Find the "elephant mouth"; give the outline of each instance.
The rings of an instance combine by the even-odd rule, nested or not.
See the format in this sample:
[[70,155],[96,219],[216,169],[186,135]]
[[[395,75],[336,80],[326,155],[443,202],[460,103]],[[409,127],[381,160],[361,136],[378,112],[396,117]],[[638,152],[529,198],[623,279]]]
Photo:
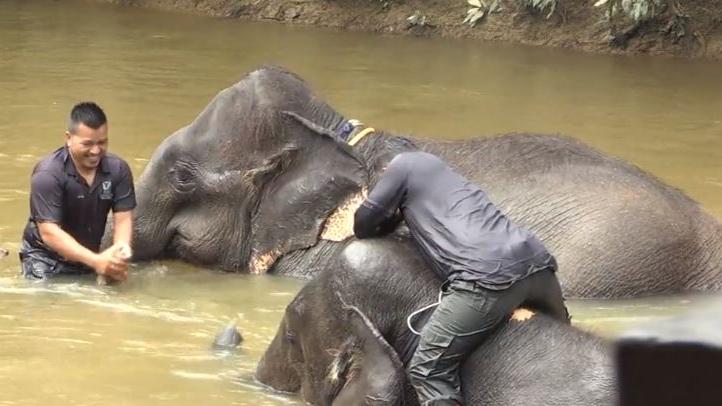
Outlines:
[[188,253],[188,251],[193,245],[190,238],[183,234],[180,230],[176,229],[166,245],[166,249],[165,252],[166,256],[174,258],[187,258],[191,256],[182,254]]
[[271,383],[265,382],[261,377],[260,379],[257,372],[254,377],[254,381],[265,389],[274,393],[285,395],[294,395],[299,393],[300,389],[300,385],[296,384],[288,383]]
[[364,200],[367,194],[367,189],[365,188],[360,191],[349,196],[327,217],[325,221],[318,237],[313,244],[307,246],[291,249],[276,248],[265,252],[254,252],[251,256],[248,266],[249,272],[253,274],[264,274],[272,270],[277,261],[283,257],[298,251],[305,251],[317,245],[321,240],[325,240],[335,242],[340,242],[346,240],[354,235],[353,231],[354,213]]

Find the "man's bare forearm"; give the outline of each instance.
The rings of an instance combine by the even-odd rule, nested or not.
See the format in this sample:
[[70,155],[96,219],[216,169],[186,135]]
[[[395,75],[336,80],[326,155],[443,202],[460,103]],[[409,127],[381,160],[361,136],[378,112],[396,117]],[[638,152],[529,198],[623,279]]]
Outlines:
[[124,212],[113,213],[113,245],[120,244],[125,244],[130,246],[132,241],[132,232],[133,228],[132,217],[132,211],[124,211]]
[[66,232],[58,225],[54,223],[43,222],[38,224],[38,228],[43,242],[64,258],[70,261],[82,263],[94,269],[98,255],[82,245],[74,239],[71,235]]

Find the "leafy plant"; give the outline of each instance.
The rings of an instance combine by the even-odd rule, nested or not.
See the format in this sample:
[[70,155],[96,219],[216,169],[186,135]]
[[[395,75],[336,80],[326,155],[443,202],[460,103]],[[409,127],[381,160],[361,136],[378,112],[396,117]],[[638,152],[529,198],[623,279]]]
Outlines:
[[419,10],[415,10],[414,14],[408,17],[407,18],[406,20],[409,27],[417,26],[418,27],[424,27],[429,24],[428,23],[426,15],[422,14]]
[[469,26],[474,27],[478,21],[482,19],[486,13],[487,9],[486,6],[482,0],[467,0],[467,2],[471,7],[468,9],[466,18],[463,21],[464,24],[468,24]]
[[657,16],[666,6],[666,0],[599,0],[593,6],[598,7],[607,6],[607,16],[610,20],[621,13],[632,19],[637,23],[640,23],[651,19]]
[[519,0],[523,5],[530,9],[535,10],[541,13],[548,11],[546,18],[549,19],[553,14],[557,7],[559,0]]
[[466,0],[470,7],[467,12],[467,15],[463,22],[463,23],[473,27],[486,15],[493,13],[503,10],[500,4],[500,0],[494,0],[489,6],[482,0]]

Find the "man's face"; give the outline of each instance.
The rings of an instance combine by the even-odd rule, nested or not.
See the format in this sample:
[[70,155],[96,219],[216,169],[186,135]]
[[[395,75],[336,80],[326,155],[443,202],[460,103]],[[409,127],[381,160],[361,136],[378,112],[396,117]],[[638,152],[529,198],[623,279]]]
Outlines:
[[81,167],[78,169],[87,170],[92,170],[96,169],[107,150],[108,140],[108,128],[106,123],[97,129],[93,129],[80,122],[73,133],[66,132],[66,142],[70,153],[76,165]]

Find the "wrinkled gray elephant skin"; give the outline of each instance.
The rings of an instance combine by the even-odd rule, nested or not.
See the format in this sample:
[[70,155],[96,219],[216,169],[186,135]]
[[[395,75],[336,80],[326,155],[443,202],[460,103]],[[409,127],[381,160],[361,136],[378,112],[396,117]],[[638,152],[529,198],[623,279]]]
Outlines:
[[[435,301],[440,282],[417,256],[408,240],[391,238],[356,241],[336,250],[326,268],[304,286],[287,308],[276,335],[257,367],[256,377],[260,382],[280,391],[298,393],[305,401],[317,405],[417,405],[404,371],[418,340],[406,328],[406,316],[414,310]],[[568,406],[610,406],[615,404],[616,394],[610,347],[599,339],[539,313],[524,321],[512,320],[500,328],[474,352],[462,367],[462,385],[467,404],[493,406],[543,405]]]
[[406,138],[379,131],[366,137],[353,148],[339,141],[337,131],[347,119],[317,97],[300,77],[277,67],[265,67],[249,73],[241,81],[218,94],[193,122],[165,139],[153,155],[139,180],[134,249],[138,260],[171,257],[231,271],[258,273],[269,271],[307,277],[323,266],[324,240],[342,241],[349,236],[349,216],[389,161],[400,151],[419,149],[438,154],[487,191],[494,202],[514,220],[536,232],[558,259],[560,280],[568,297],[626,297],[694,290],[722,290],[722,225],[690,198],[630,164],[605,155],[574,139],[549,135],[514,134],[464,141],[446,142]]

